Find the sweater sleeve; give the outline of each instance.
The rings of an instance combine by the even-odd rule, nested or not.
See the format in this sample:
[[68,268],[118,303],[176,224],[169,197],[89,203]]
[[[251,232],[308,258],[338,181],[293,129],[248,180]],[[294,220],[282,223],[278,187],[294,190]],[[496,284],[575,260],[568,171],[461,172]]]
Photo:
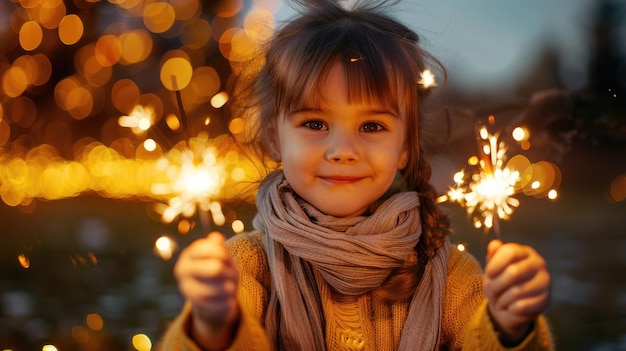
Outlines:
[[[191,318],[191,308],[190,304],[186,303],[181,312],[169,326],[159,344],[156,350],[167,351],[200,351],[202,350],[189,335],[189,325]],[[242,310],[239,326],[233,342],[228,350],[269,350],[269,344],[264,330],[259,324],[258,320],[251,316],[244,310]]]
[[[269,350],[270,346],[268,338],[261,322],[264,318],[269,277],[265,255],[255,234],[240,234],[228,240],[229,250],[239,270],[240,276],[240,282],[237,295],[240,307],[240,321],[232,343],[228,350]],[[191,320],[191,305],[186,303],[181,312],[168,327],[156,350],[169,351],[202,351],[189,335],[189,324]]]
[[261,236],[259,232],[238,234],[229,240],[229,249],[240,274],[240,281],[238,289],[238,299],[241,309],[241,318],[239,328],[229,350],[270,350],[270,342],[263,325],[269,297],[269,289],[271,281],[266,255],[261,243]]
[[498,336],[489,317],[487,307],[487,301],[484,295],[482,280],[482,271],[477,261],[469,254],[452,247],[448,264],[448,274],[442,326],[442,342],[452,350],[511,351],[536,351],[553,350],[552,338],[545,318],[541,315],[533,324],[533,328],[527,337],[518,346],[507,348],[499,342]]

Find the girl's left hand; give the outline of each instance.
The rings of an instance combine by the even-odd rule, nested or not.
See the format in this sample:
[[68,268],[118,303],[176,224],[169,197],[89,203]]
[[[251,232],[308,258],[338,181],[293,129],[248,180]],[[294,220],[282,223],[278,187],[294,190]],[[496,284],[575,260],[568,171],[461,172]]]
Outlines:
[[532,247],[514,243],[503,243],[499,240],[492,240],[487,247],[487,258],[484,277],[484,289],[488,302],[489,313],[500,335],[500,341],[506,344],[518,344],[528,333],[532,323],[548,306],[550,302],[550,278],[545,260]]

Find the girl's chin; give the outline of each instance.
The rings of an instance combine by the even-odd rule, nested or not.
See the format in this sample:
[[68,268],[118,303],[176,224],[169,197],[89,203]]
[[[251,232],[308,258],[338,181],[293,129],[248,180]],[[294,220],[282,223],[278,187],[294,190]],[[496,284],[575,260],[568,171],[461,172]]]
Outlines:
[[316,207],[319,210],[324,214],[339,218],[346,218],[355,217],[363,215],[368,211],[368,207],[360,208],[340,207],[324,208],[322,205],[322,208]]

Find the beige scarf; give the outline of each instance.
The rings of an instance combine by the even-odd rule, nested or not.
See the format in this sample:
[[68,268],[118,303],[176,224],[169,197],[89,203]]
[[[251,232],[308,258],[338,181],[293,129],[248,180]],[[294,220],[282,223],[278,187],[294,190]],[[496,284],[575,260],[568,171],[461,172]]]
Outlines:
[[[262,232],[273,282],[266,320],[266,329],[274,344],[274,349],[297,350],[326,350],[324,329],[325,323],[314,273],[315,269],[331,287],[341,294],[358,295],[369,292],[379,287],[394,268],[403,264],[412,254],[421,234],[421,223],[419,213],[419,198],[416,192],[404,192],[393,195],[376,209],[372,215],[348,218],[336,218],[324,214],[298,197],[289,186],[281,171],[269,176],[260,189],[257,197],[258,213],[254,220],[254,226]],[[408,315],[400,339],[399,350],[437,350],[438,346],[447,266],[448,246],[447,242],[427,266],[410,305]]]

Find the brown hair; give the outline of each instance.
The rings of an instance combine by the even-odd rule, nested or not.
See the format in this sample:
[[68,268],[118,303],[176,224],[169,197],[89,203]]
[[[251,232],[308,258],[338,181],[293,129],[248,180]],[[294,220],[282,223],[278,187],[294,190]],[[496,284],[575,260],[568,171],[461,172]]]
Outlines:
[[262,60],[264,64],[251,82],[246,82],[249,89],[239,89],[235,101],[246,103],[238,105],[255,113],[247,140],[253,143],[261,157],[267,158],[273,128],[278,118],[282,118],[312,98],[320,98],[316,93],[330,68],[336,61],[342,64],[346,76],[348,99],[357,102],[370,102],[379,104],[399,113],[405,113],[407,123],[405,140],[408,152],[408,162],[402,173],[407,188],[418,192],[420,197],[423,234],[415,249],[418,253],[418,261],[408,263],[392,274],[385,285],[388,297],[394,299],[412,296],[425,265],[443,243],[448,232],[449,222],[436,205],[434,188],[428,183],[431,173],[430,164],[425,160],[420,143],[421,101],[429,93],[419,85],[420,74],[427,68],[426,61],[432,62],[446,74],[441,65],[418,45],[418,35],[403,24],[383,13],[387,2],[362,2],[349,9],[344,8],[334,1],[300,1],[301,10],[297,16],[276,32],[269,44]]

